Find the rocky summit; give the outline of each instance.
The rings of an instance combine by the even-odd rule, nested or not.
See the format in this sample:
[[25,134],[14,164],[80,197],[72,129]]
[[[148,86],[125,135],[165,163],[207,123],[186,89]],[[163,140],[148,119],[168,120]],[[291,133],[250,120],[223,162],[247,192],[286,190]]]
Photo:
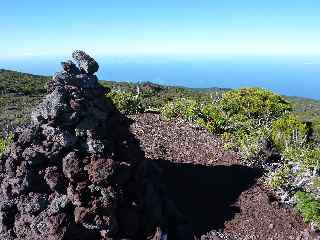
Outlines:
[[18,240],[40,240],[133,239],[193,239],[192,232],[187,221],[177,210],[172,201],[167,197],[165,188],[160,184],[161,170],[151,161],[147,161],[138,141],[129,131],[130,121],[117,110],[105,95],[109,90],[99,85],[95,72],[100,68],[97,62],[83,51],[75,51],[72,55],[76,64],[70,60],[62,63],[63,70],[55,74],[48,86],[48,93],[41,103],[31,112],[31,122],[27,127],[18,129],[14,132],[14,142],[1,158],[0,171],[1,190],[0,195],[0,240]]

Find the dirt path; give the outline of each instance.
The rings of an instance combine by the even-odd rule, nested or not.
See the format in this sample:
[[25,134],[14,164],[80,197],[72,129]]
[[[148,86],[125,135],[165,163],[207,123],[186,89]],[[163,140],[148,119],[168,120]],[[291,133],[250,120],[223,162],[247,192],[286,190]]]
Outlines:
[[256,170],[242,165],[240,153],[224,150],[219,139],[213,136],[206,131],[182,120],[177,120],[173,122],[168,122],[161,120],[160,116],[155,114],[141,114],[132,118],[136,121],[131,125],[131,130],[140,141],[147,158],[157,162],[163,168],[163,178],[168,190],[168,194],[173,198],[181,212],[190,218],[192,222],[198,237],[202,236],[202,239],[215,239],[208,236],[216,231],[223,232],[219,235],[226,239],[245,240],[287,240],[308,239],[303,232],[306,227],[301,218],[297,216],[292,208],[287,208],[277,203],[259,181],[260,173]]

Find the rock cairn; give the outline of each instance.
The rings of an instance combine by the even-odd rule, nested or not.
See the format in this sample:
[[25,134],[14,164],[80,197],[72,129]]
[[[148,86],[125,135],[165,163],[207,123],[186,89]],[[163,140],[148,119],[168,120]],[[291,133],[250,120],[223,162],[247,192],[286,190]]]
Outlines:
[[48,94],[31,115],[31,123],[28,127],[16,130],[14,137],[14,142],[2,157],[0,163],[0,179],[1,185],[0,200],[0,239],[5,240],[38,240],[137,239],[165,239],[167,234],[171,235],[170,239],[194,239],[187,223],[166,196],[164,189],[160,182],[160,171],[154,163],[146,160],[138,142],[129,131],[129,120],[118,112],[111,102],[105,95],[108,90],[99,85],[95,73],[99,67],[95,60],[82,51],[75,51],[72,55],[76,64],[71,61],[62,62],[63,71],[56,73],[48,85]]

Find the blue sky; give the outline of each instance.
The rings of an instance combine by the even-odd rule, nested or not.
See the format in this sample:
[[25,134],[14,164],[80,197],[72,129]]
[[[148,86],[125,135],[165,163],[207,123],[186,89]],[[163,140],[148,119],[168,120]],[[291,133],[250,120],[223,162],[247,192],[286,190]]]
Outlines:
[[320,55],[320,0],[185,0],[135,0],[85,0],[54,0],[50,1],[36,0],[2,0],[1,6],[0,22],[1,26],[0,49],[0,57],[48,55],[58,55],[68,53],[75,49],[83,49],[91,53],[103,55],[158,54],[200,54],[215,55],[219,54],[274,55],[290,55],[294,54],[313,55]]

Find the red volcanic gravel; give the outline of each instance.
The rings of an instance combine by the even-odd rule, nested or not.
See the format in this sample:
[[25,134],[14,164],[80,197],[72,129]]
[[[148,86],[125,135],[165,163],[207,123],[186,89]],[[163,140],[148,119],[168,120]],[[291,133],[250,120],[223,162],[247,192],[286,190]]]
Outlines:
[[131,116],[134,122],[129,129],[140,142],[147,158],[158,163],[162,169],[162,182],[166,185],[169,195],[175,202],[179,210],[189,218],[199,239],[270,240],[291,240],[314,239],[307,233],[307,227],[293,209],[282,205],[276,201],[271,192],[265,189],[259,178],[261,174],[256,170],[244,165],[238,152],[226,151],[218,137],[212,135],[205,130],[183,120],[179,119],[170,122],[162,120],[160,115],[150,113]]

